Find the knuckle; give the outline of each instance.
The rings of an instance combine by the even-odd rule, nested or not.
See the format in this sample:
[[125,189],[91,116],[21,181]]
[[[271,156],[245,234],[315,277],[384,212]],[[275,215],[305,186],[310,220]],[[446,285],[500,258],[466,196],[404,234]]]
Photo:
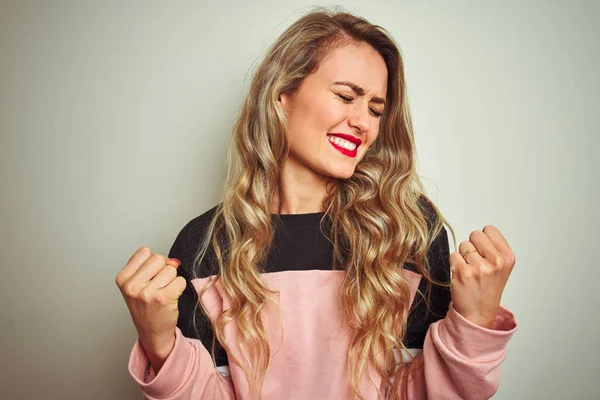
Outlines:
[[131,297],[135,297],[137,293],[137,287],[134,282],[129,281],[129,282],[124,283],[123,287],[123,291],[126,296]]
[[481,230],[474,230],[470,235],[469,237],[471,241],[472,241],[483,233]]
[[163,269],[171,276],[177,275],[177,269],[173,266],[169,264],[167,264]]
[[147,259],[152,255],[151,251],[148,247],[144,246],[142,246],[133,253],[129,259],[128,258],[127,265],[128,265],[135,259]]
[[158,261],[162,263],[166,263],[167,258],[164,255],[156,253],[157,254],[153,254],[153,256],[154,260]]
[[178,276],[180,277],[175,278],[179,280],[179,284],[181,285],[182,290],[184,290],[187,286],[187,282],[185,278],[181,276]]
[[450,254],[450,263],[453,264],[457,264],[461,261],[460,257],[460,253],[458,251],[454,251],[454,252]]
[[150,289],[145,289],[141,291],[140,295],[140,299],[145,303],[150,303],[152,302],[154,297],[153,295],[153,291]]
[[513,266],[516,262],[516,257],[514,253],[510,252],[507,256],[506,260],[507,260],[508,265],[509,265]]
[[458,263],[452,267],[452,271],[454,275],[455,274],[461,275],[464,273],[465,269],[464,264],[462,263]]
[[487,264],[489,263],[484,263],[484,264],[479,270],[479,276],[484,277],[486,277],[494,275],[496,272],[496,268],[492,265]]
[[461,281],[467,281],[471,279],[472,278],[472,274],[471,271],[465,270],[463,269],[456,272],[459,272],[455,275],[460,278]]
[[496,255],[494,258],[494,267],[497,269],[502,269],[504,266],[504,260],[500,255]]

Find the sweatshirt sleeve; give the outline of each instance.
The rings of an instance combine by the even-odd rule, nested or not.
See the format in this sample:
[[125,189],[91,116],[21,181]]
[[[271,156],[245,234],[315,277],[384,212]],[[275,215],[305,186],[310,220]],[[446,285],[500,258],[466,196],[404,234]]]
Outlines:
[[472,400],[489,399],[497,392],[500,378],[500,365],[506,356],[506,345],[517,328],[515,316],[511,311],[501,306],[496,316],[494,326],[490,329],[482,327],[466,319],[456,311],[451,303],[446,317],[432,324],[427,332],[422,353],[404,368],[400,395],[408,396],[401,398],[419,399]]
[[[177,271],[178,276],[183,276],[187,282],[187,286],[178,302],[179,316],[175,334],[175,345],[157,375],[154,371],[138,337],[130,354],[128,369],[130,374],[140,387],[145,400],[160,400],[216,400],[235,399],[235,391],[232,382],[226,378],[215,368],[212,357],[205,344],[212,342],[212,331],[209,324],[201,324],[200,337],[196,337],[190,323],[195,304],[198,300],[191,278],[190,270],[196,253],[196,243],[203,231],[211,211],[191,221],[180,231],[167,256],[179,259],[181,263]],[[227,357],[221,354],[216,361]],[[223,353],[218,346],[218,354]]]
[[204,400],[232,400],[236,398],[233,385],[215,369],[210,354],[199,340],[184,337],[179,328],[176,328],[176,334],[175,345],[158,374],[154,373],[139,339],[135,343],[130,356],[128,368],[131,375],[140,387],[145,400],[187,400],[191,399]]
[[[451,300],[451,294],[449,289],[433,286],[431,308],[436,312],[432,313],[415,309],[410,317],[415,321],[425,320],[422,330],[426,332],[421,353],[408,365],[403,368],[403,377],[400,392],[401,398],[418,399],[469,400],[490,399],[498,389],[500,377],[500,365],[506,356],[506,345],[518,327],[514,314],[506,308],[501,306],[498,311],[494,325],[491,329],[484,328],[468,320],[456,311]],[[428,254],[432,275],[436,280],[450,284],[449,243],[446,229],[443,229],[433,242]],[[432,219],[430,227],[437,217],[433,208],[426,198],[422,198],[424,205],[424,212]],[[427,318],[422,318],[423,313]]]

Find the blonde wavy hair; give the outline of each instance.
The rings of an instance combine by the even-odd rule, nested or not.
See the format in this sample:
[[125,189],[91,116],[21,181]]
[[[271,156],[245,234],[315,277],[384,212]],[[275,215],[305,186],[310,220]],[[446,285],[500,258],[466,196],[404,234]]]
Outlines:
[[[195,260],[192,275],[197,278],[202,260],[210,246],[218,263],[218,275],[201,291],[200,296],[219,280],[225,294],[231,298],[231,307],[221,313],[213,324],[213,360],[216,339],[230,353],[224,327],[234,320],[239,328],[238,342],[244,358],[234,360],[242,369],[255,396],[259,397],[269,366],[270,354],[267,335],[260,313],[272,299],[270,290],[261,278],[262,267],[271,247],[274,231],[271,200],[275,195],[281,200],[280,171],[289,151],[286,119],[277,102],[279,94],[295,92],[302,82],[336,46],[355,42],[368,44],[382,55],[388,70],[387,105],[381,121],[379,135],[357,166],[354,174],[348,179],[332,179],[327,187],[327,195],[323,202],[325,213],[321,222],[329,221],[328,237],[334,248],[332,269],[345,270],[340,289],[339,306],[352,333],[348,362],[354,394],[362,400],[358,385],[369,361],[381,376],[393,400],[400,397],[402,357],[399,362],[395,355],[406,354],[404,345],[410,298],[409,284],[402,274],[403,263],[412,263],[428,281],[428,292],[432,284],[445,285],[431,278],[426,256],[433,239],[441,232],[444,222],[454,232],[433,202],[429,201],[415,168],[415,145],[404,80],[404,68],[398,45],[384,29],[342,10],[318,8],[306,14],[285,30],[268,51],[253,76],[250,87],[232,132],[227,159],[227,174],[222,197]],[[424,198],[433,212],[426,213]]]

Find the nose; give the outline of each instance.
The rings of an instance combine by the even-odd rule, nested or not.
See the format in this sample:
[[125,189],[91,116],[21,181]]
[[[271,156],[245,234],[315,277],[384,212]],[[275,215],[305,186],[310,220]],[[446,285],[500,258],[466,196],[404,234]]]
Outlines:
[[351,127],[354,128],[360,132],[367,132],[370,126],[368,105],[358,103],[353,107],[351,109],[350,114],[348,118],[348,122]]

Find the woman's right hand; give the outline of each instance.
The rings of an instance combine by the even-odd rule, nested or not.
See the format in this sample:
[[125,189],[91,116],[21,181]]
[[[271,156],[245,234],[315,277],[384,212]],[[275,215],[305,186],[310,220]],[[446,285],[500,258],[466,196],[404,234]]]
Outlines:
[[118,274],[115,280],[124,298],[139,336],[140,341],[156,374],[172,350],[175,342],[175,332],[178,316],[178,300],[186,287],[185,278],[177,275],[178,260],[168,258],[159,254],[153,254],[148,247],[142,247],[134,253],[125,266]]

